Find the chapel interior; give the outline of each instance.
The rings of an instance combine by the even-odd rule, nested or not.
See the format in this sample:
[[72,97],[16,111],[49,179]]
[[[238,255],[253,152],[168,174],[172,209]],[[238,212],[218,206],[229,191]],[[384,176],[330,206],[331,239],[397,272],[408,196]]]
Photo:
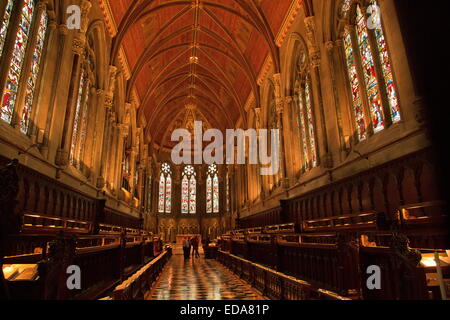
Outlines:
[[[448,110],[436,98],[449,90],[433,77],[436,70],[448,75],[437,24],[433,11],[446,11],[426,1],[390,0],[0,0],[0,299],[72,300],[450,300],[450,246],[446,178],[448,159],[442,153]],[[232,153],[227,155],[226,132],[240,129],[245,132],[279,132],[278,136],[253,136],[259,147],[266,141],[279,169],[268,175],[260,174],[269,165],[251,151],[232,139]],[[193,159],[177,165],[173,155],[181,140],[172,135],[180,129],[193,140],[200,133],[199,149],[192,143],[179,154]],[[197,238],[201,257],[183,257],[183,245]],[[213,145],[212,162],[193,160]],[[242,142],[251,145],[250,133]],[[210,132],[210,139],[201,135]]]

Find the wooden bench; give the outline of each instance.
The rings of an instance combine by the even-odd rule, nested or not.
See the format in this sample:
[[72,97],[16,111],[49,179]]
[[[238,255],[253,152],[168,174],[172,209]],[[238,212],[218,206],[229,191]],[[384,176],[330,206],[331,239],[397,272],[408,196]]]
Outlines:
[[400,225],[408,227],[412,227],[416,225],[439,225],[444,222],[448,221],[448,210],[447,203],[443,201],[433,201],[431,202],[426,202],[406,205],[399,208],[399,215]]
[[290,223],[286,224],[282,224],[264,227],[264,233],[271,234],[287,234],[298,233],[299,231],[297,224],[293,223]]
[[171,256],[171,251],[165,251],[156,258],[140,269],[125,281],[115,288],[113,294],[113,300],[143,300],[151,288],[152,284],[157,280],[158,276]]
[[303,221],[302,226],[302,232],[312,233],[321,232],[329,232],[327,231],[336,232],[356,231],[367,230],[374,230],[383,229],[385,226],[384,214],[373,211],[356,214],[339,216],[337,216],[328,218]]
[[87,234],[91,232],[92,228],[92,223],[84,221],[79,221],[71,219],[56,217],[40,215],[39,214],[25,213],[23,217],[22,233],[27,234],[57,234],[63,231],[67,234]]

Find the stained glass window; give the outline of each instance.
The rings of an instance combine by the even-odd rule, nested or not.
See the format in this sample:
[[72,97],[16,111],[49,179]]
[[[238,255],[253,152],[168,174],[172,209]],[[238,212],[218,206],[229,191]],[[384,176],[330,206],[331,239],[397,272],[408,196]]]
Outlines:
[[165,212],[167,213],[171,213],[172,209],[171,210],[172,186],[172,180],[170,174],[166,179],[166,184],[165,203]]
[[310,155],[311,166],[316,168],[317,164],[317,153],[316,148],[315,127],[312,106],[312,99],[310,87],[310,80],[308,76],[308,78],[305,87],[305,101],[307,112],[308,125],[309,133]]
[[[376,27],[374,31],[378,49],[382,70],[383,75],[385,83],[391,114],[392,122],[397,122],[401,120],[400,114],[398,97],[393,78],[393,75],[389,56],[387,48],[387,45],[381,23],[373,23]],[[376,20],[381,22],[379,15],[379,11],[377,9],[372,16]],[[377,2],[373,0],[371,5],[378,6]]]
[[7,34],[11,16],[11,14],[13,7],[13,0],[8,0],[5,10],[2,23],[0,27],[0,58],[1,58],[3,51],[4,46],[6,39]]
[[207,188],[206,201],[206,209],[207,213],[212,213],[213,209],[212,204],[212,179],[210,175],[208,175],[207,177],[206,190]]
[[359,6],[357,6],[357,13],[356,30],[360,52],[362,60],[362,66],[364,71],[364,75],[372,120],[373,129],[375,133],[384,129],[384,117],[382,108],[378,82],[376,75],[375,67],[368,36],[368,32],[366,24],[366,20]]
[[193,166],[186,166],[183,171],[182,186],[181,204],[181,208],[182,214],[196,214],[196,185],[195,170]]
[[303,154],[303,164],[304,168],[307,168],[308,164],[308,159],[307,136],[306,124],[304,110],[305,110],[304,103],[304,95],[303,97],[304,91],[302,90],[301,89],[299,95],[298,100],[299,104],[298,102],[299,111],[298,109],[299,119],[299,124],[301,132],[301,142]]
[[214,176],[213,181],[213,211],[214,213],[218,213],[219,211],[219,180],[217,174],[217,172]]
[[194,176],[191,176],[189,184],[189,213],[194,214],[196,213],[196,180]]
[[344,47],[346,56],[347,66],[350,82],[352,94],[354,115],[357,129],[358,139],[361,141],[366,139],[366,127],[363,108],[363,103],[361,94],[361,90],[358,77],[355,56],[354,51],[352,46],[351,33],[347,28],[344,37]]
[[[92,83],[91,83],[93,76],[93,66],[95,66],[92,55],[88,54],[82,66],[80,74],[80,79],[78,91],[77,102],[76,102],[72,136],[71,153],[70,157],[71,161],[71,164],[80,169],[83,163],[84,153],[86,145],[86,141],[88,126],[88,122],[90,111],[90,98]],[[127,163],[129,169],[129,162],[128,164]],[[129,170],[125,172],[129,172]]]
[[34,0],[24,0],[24,5],[21,11],[21,16],[18,31],[15,38],[13,52],[10,69],[9,69],[4,90],[3,91],[1,111],[1,118],[6,122],[11,123],[16,102],[19,84],[27,47],[35,7]]
[[186,177],[188,176],[184,176],[182,180],[182,191],[181,206],[181,210],[183,214],[188,214],[189,212],[189,179]]
[[158,212],[163,213],[164,213],[165,209],[165,177],[163,173],[161,173],[159,187],[159,197],[158,208]]
[[160,213],[171,213],[172,187],[171,169],[168,163],[163,163],[161,167],[161,171],[159,187],[158,211]]
[[207,213],[219,213],[219,182],[217,166],[213,164],[208,167],[207,177],[206,200]]
[[[300,129],[301,141],[301,145],[303,156],[303,166],[305,170],[316,167],[318,163],[316,143],[315,120],[313,110],[313,102],[308,66],[307,61],[306,48],[303,49],[299,56],[298,67],[297,73],[300,77],[299,81],[298,95],[297,99],[298,103],[298,124]],[[300,84],[305,81],[304,85]]]
[[27,87],[25,99],[25,103],[22,112],[22,116],[20,124],[20,128],[22,132],[26,134],[28,132],[30,116],[31,113],[36,85],[39,73],[41,59],[43,51],[46,35],[48,23],[48,15],[46,11],[44,11],[41,16],[39,27],[37,35],[37,41],[34,50],[31,65],[30,73],[28,77],[27,83]]
[[80,118],[80,131],[78,151],[78,158],[79,160],[83,159],[83,157],[85,146],[87,130],[88,109],[90,90],[90,86],[88,81],[86,88],[85,87],[86,92],[84,100],[83,108],[81,117]]
[[85,80],[86,75],[83,70],[81,73],[79,85],[76,105],[73,125],[72,138],[71,142],[70,161],[72,165],[75,165],[75,161],[77,142],[79,135],[79,131],[81,123],[80,124],[80,119],[82,112],[82,105],[83,95],[85,84]]
[[[364,105],[363,96],[367,97],[366,101],[368,106],[367,115],[371,115],[370,123],[374,133],[382,131],[386,126],[386,116],[394,123],[401,120],[399,106],[399,102],[397,92],[393,78],[393,73],[379,14],[379,9],[372,8],[370,17],[374,20],[369,25],[367,17],[362,11],[360,5],[356,4],[356,8],[355,27],[347,27],[344,34],[344,48],[347,62],[347,66],[352,93],[357,135],[360,141],[367,139],[366,124],[369,120],[364,117]],[[384,85],[386,89],[387,99],[383,98],[380,87]],[[370,4],[379,8],[376,1],[372,0]],[[384,110],[389,110],[390,114],[385,116]],[[382,70],[377,70],[378,62]],[[373,30],[367,27],[373,25]],[[358,69],[363,72],[360,76]],[[365,86],[361,88],[361,81]],[[371,42],[371,36],[375,42]]]

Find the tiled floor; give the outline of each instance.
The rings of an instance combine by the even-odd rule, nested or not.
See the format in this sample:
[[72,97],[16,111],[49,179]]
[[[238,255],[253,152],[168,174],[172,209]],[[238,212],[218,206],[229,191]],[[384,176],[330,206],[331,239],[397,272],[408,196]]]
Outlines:
[[147,300],[263,300],[264,298],[250,286],[229,271],[216,261],[202,258],[192,259],[185,261],[182,255],[174,254],[151,291],[147,296]]

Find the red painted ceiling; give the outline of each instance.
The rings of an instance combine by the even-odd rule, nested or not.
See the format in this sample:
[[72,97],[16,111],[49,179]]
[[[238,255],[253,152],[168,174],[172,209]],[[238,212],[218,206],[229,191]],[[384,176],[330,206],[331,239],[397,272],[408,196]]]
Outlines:
[[[132,74],[129,84],[128,93],[134,84],[142,103],[139,111],[144,113],[148,122],[148,131],[156,143],[169,146],[167,132],[185,112],[185,106],[189,103],[195,104],[202,115],[208,119],[210,125],[220,129],[233,128],[242,113],[248,96],[257,86],[255,81],[269,51],[267,31],[263,23],[271,30],[271,42],[278,32],[293,0],[115,0],[111,0],[110,4],[120,35],[114,39],[116,48],[122,45],[125,51]],[[199,58],[192,61],[191,57]],[[252,16],[256,11],[258,16]]]

